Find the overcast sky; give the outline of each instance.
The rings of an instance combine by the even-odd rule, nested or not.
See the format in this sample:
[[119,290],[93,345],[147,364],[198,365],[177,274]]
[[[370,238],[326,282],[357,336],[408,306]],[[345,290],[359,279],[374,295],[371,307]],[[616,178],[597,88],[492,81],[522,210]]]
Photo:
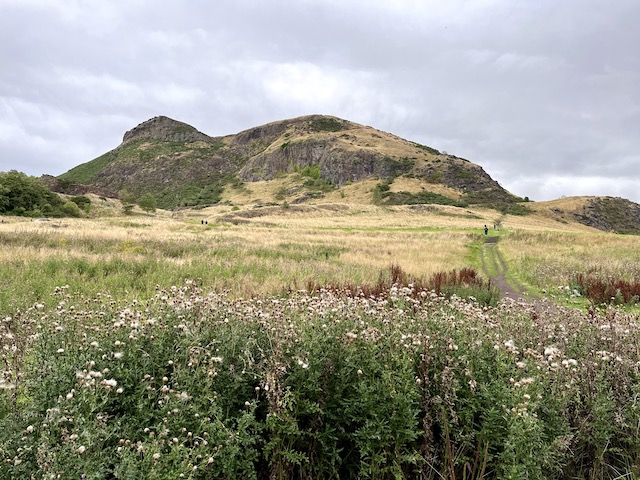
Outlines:
[[149,0],[0,0],[0,171],[19,170],[31,175],[60,174],[118,146],[125,131],[156,115],[167,115],[213,136],[229,134],[269,122],[315,113],[332,115],[374,127],[476,162],[512,193],[539,201],[574,195],[611,195],[640,202],[640,0],[189,0],[165,2]]

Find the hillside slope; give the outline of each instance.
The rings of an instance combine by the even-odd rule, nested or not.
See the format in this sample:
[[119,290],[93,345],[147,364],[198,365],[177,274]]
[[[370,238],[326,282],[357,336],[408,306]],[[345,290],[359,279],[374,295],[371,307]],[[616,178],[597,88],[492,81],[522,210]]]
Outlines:
[[622,198],[603,196],[584,196],[582,197],[569,197],[551,201],[531,203],[531,209],[535,212],[560,222],[567,222],[574,221],[584,225],[605,231],[622,234],[640,234],[640,205],[631,201]]
[[[137,197],[150,192],[157,198],[159,207],[170,208],[178,206],[211,204],[220,201],[225,189],[242,189],[244,183],[274,180],[288,175],[294,184],[290,189],[298,194],[294,200],[301,201],[321,197],[331,190],[368,179],[376,180],[378,189],[372,189],[370,201],[386,204],[417,203],[438,203],[458,205],[477,204],[503,209],[515,207],[520,199],[505,190],[480,167],[468,161],[372,128],[330,116],[312,115],[267,124],[223,137],[211,137],[184,123],[165,117],[155,117],[126,132],[122,143],[113,150],[91,161],[73,168],[58,178],[67,185],[82,184],[117,192],[121,196]],[[398,178],[417,178],[423,186],[421,192],[397,191],[388,187]]]

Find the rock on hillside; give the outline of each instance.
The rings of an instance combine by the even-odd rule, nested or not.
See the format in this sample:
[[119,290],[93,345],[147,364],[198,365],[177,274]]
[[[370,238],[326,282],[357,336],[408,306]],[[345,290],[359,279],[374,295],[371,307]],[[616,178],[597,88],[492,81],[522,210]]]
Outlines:
[[188,124],[171,119],[165,116],[158,116],[150,119],[133,128],[125,133],[123,139],[123,143],[136,140],[149,139],[171,142],[192,142],[201,141],[210,142],[212,138],[196,129]]

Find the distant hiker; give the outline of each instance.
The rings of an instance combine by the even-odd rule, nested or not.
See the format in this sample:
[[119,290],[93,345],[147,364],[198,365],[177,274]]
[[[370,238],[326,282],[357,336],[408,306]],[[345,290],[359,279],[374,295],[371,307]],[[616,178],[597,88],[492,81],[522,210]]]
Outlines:
[[204,225],[204,220],[201,220],[201,224]]
[[488,235],[488,228],[486,224],[484,226],[484,234],[487,235]]

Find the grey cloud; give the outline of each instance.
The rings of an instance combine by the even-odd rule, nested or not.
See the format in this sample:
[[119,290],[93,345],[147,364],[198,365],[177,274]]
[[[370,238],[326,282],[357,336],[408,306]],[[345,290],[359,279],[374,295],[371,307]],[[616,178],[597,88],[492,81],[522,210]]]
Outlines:
[[384,130],[466,158],[477,163],[512,192],[540,200],[571,194],[618,194],[640,202],[638,163],[640,116],[640,59],[634,51],[639,39],[640,4],[634,0],[582,0],[526,2],[449,0],[287,1],[228,0],[158,3],[142,0],[91,3],[55,1],[8,0],[0,20],[0,62],[0,170],[15,168],[37,175],[45,172],[58,174],[117,145],[125,131],[152,116],[162,114],[182,120],[211,135],[232,133],[266,122],[311,113],[332,114]]

